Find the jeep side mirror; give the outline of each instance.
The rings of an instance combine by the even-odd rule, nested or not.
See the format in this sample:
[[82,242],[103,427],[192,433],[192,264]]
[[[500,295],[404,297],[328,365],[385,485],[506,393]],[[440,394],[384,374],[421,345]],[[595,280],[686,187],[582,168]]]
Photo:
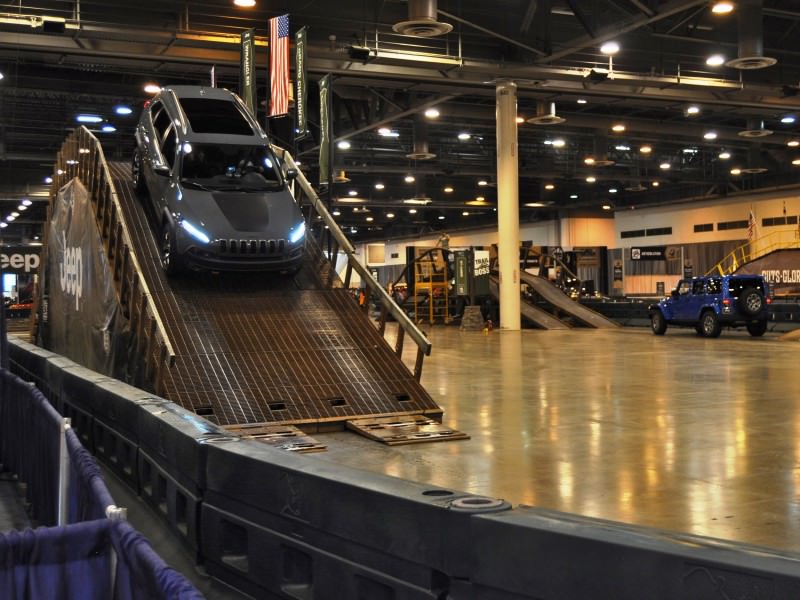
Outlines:
[[288,181],[292,181],[296,179],[298,175],[298,174],[297,170],[292,168],[288,168],[285,176]]
[[678,297],[679,295],[679,293],[677,289],[673,289],[671,292],[671,296],[674,297]]
[[154,171],[156,175],[168,177],[170,174],[170,170],[168,166],[164,165],[158,165],[154,166]]

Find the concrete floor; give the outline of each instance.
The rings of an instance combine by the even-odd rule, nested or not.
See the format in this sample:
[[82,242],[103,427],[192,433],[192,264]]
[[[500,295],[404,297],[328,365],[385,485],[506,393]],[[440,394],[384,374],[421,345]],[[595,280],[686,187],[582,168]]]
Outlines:
[[[542,330],[467,332],[454,327],[434,326],[427,331],[434,350],[424,363],[422,383],[445,411],[444,423],[471,435],[471,440],[389,447],[345,431],[314,436],[329,447],[327,452],[309,455],[310,460],[328,461],[477,494],[604,519],[800,551],[800,389],[798,385],[800,345],[778,340],[776,333],[757,339],[740,332],[724,331],[719,339],[703,339],[690,330],[671,329],[660,338],[643,329],[546,331]],[[415,348],[407,348],[403,359],[412,366]]]

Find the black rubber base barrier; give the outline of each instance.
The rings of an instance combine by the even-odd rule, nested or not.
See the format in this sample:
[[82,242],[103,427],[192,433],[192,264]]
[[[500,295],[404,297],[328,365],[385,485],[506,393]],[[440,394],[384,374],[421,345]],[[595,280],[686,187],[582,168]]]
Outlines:
[[51,401],[72,417],[86,444],[153,508],[212,575],[257,598],[412,600],[552,600],[613,599],[617,600],[800,599],[800,555],[706,538],[661,531],[529,507],[512,508],[503,501],[341,467],[238,438],[178,406],[12,339],[10,344],[11,368],[46,391]]

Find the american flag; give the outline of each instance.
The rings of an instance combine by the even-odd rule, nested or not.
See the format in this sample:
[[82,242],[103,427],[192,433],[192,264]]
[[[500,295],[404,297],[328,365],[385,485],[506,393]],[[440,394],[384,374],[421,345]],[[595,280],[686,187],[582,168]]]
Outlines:
[[270,74],[270,107],[269,116],[282,115],[288,113],[289,90],[289,21],[288,14],[269,19],[270,41],[270,62],[269,66]]
[[751,241],[754,239],[755,235],[756,225],[756,221],[752,210],[750,210],[748,222],[747,235],[748,240]]

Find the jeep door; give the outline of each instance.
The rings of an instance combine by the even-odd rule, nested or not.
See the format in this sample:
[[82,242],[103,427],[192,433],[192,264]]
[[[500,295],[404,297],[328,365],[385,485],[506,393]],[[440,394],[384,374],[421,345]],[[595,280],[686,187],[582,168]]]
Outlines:
[[696,310],[697,298],[693,295],[694,283],[692,280],[681,280],[676,289],[677,294],[672,296],[671,306],[672,310],[672,321],[690,321],[694,319],[696,315]]

